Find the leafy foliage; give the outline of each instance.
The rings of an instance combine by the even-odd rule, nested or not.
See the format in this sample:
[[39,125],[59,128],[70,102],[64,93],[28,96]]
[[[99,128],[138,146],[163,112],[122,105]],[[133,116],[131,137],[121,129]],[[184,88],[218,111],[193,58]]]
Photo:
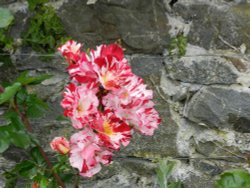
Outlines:
[[28,71],[25,71],[21,73],[19,77],[18,77],[16,81],[22,84],[23,85],[34,85],[39,84],[43,81],[52,77],[52,75],[44,74],[37,76],[30,76]]
[[14,96],[21,87],[21,84],[18,82],[14,83],[14,84],[10,86],[5,88],[4,92],[0,94],[0,104],[4,104],[3,103],[8,101],[14,97]]
[[250,186],[250,175],[247,171],[241,170],[229,170],[231,171],[227,171],[220,175],[220,179],[216,182],[216,188],[249,188]]
[[1,8],[0,6],[0,28],[6,28],[11,24],[14,19],[14,17],[8,9],[4,8]]
[[13,21],[14,19],[14,17],[8,9],[0,7],[0,48],[2,48],[6,50],[9,50],[13,48],[13,40],[12,38],[7,36],[6,33],[8,31],[9,27]]
[[6,172],[2,175],[4,175],[6,180],[5,185],[5,187],[3,188],[14,188],[16,186],[17,180],[17,176],[16,176],[9,172]]
[[36,118],[42,115],[48,107],[47,104],[40,99],[33,93],[29,93],[26,88],[30,85],[40,84],[42,81],[51,77],[50,75],[44,74],[37,76],[30,76],[27,72],[23,72],[16,80],[13,84],[8,84],[8,86],[4,88],[4,92],[0,94],[0,105],[9,102],[9,108],[4,115],[6,125],[0,125],[0,153],[4,152],[12,145],[25,149],[29,157],[17,164],[9,171],[7,171],[3,174],[6,179],[5,188],[14,188],[19,180],[19,178],[30,181],[26,187],[31,187],[34,182],[41,188],[54,188],[59,186],[57,181],[54,177],[54,173],[57,172],[62,181],[66,182],[71,181],[75,175],[74,171],[70,165],[67,156],[58,156],[54,157],[56,163],[48,162],[49,159],[43,149],[39,146],[39,142],[30,131],[29,127],[29,118]]
[[[52,6],[46,6],[42,5],[40,9],[36,11],[34,16],[32,17],[30,21],[30,25],[27,32],[24,35],[24,42],[26,45],[30,45],[34,50],[43,53],[54,53],[56,48],[61,42],[62,41],[64,36],[65,36],[65,32],[60,20]],[[44,2],[40,0],[39,2]]]
[[9,37],[5,34],[7,29],[0,29],[0,47],[1,47],[6,50],[11,50],[13,47],[13,38]]
[[169,46],[169,54],[170,56],[177,55],[179,57],[180,57],[184,56],[186,52],[187,42],[187,38],[181,33],[176,36],[177,37],[172,38]]
[[179,182],[173,182],[169,183],[168,181],[176,165],[176,161],[167,159],[162,159],[164,160],[160,160],[158,169],[156,169],[157,177],[160,188],[181,188],[181,183]]
[[31,140],[29,135],[26,131],[22,130],[16,130],[13,126],[12,124],[8,124],[10,125],[1,126],[0,129],[0,138],[1,136],[0,143],[0,153],[4,152],[5,150],[9,148],[10,144],[12,144],[18,147],[26,149],[27,148],[31,145]]
[[33,11],[43,5],[43,4],[48,2],[48,0],[28,0],[29,8],[32,12]]
[[48,108],[48,105],[40,99],[38,98],[36,94],[29,94],[24,88],[17,93],[17,102],[19,106],[19,110],[24,113],[25,112],[28,117],[31,118],[36,118],[41,117]]

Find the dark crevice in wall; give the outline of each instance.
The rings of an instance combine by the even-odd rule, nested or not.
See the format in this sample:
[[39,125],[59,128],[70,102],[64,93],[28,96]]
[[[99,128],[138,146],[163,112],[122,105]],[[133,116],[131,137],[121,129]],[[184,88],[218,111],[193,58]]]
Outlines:
[[169,4],[171,8],[172,6],[173,8],[174,4],[178,2],[178,0],[171,0]]

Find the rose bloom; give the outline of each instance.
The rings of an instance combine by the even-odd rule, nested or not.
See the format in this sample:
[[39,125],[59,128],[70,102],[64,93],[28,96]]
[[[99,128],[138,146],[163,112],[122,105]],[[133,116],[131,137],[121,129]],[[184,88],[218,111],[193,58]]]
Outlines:
[[[71,40],[58,49],[69,63],[67,70],[70,76],[71,83],[66,88],[61,105],[64,109],[64,115],[70,118],[74,128],[83,130],[72,135],[69,144],[70,145],[69,160],[72,167],[77,168],[82,176],[91,177],[101,170],[101,164],[106,165],[110,164],[112,159],[112,151],[119,150],[122,146],[126,147],[130,142],[131,137],[134,130],[145,135],[152,135],[160,123],[159,115],[154,108],[154,104],[151,100],[153,97],[153,93],[144,83],[143,79],[133,74],[131,69],[121,47],[115,44],[97,46],[96,50],[90,49],[90,53],[80,52],[82,45],[76,42]],[[64,154],[66,146],[57,141],[51,148]]]
[[115,44],[111,44],[107,45],[103,44],[96,47],[98,48],[95,50],[91,49],[90,51],[90,55],[91,59],[95,59],[99,57],[100,57],[104,58],[109,56],[112,57],[113,57],[119,61],[123,60],[124,59],[124,55],[123,50],[119,45]]
[[130,126],[120,119],[121,118],[116,117],[114,113],[108,110],[107,110],[103,113],[99,113],[99,114],[95,119],[92,124],[92,128],[96,131],[99,137],[106,147],[115,150],[119,150],[121,144],[126,147],[130,142],[132,135]]
[[77,62],[79,60],[81,52],[80,53],[80,49],[82,46],[81,44],[76,42],[77,41],[70,40],[63,45],[58,48],[58,51],[60,51],[69,64],[73,64]]
[[97,74],[99,78],[99,80],[102,85],[104,89],[109,90],[114,90],[118,88],[122,85],[126,78],[132,75],[131,68],[127,63],[126,59],[122,60],[124,61],[119,61],[113,57],[109,56],[104,58],[102,57],[100,57],[94,60],[94,62],[96,66],[94,67]]
[[67,139],[63,137],[56,137],[51,141],[50,145],[52,149],[53,150],[61,154],[67,154],[69,152],[70,148],[69,143]]
[[97,113],[97,108],[99,103],[98,99],[96,95],[96,90],[89,88],[85,85],[82,85],[78,86],[72,83],[71,83],[66,87],[66,91],[64,93],[64,97],[62,101],[61,102],[61,106],[65,109],[64,114],[66,117],[70,117],[72,121],[73,124],[72,124],[74,128],[79,129],[83,128],[85,125],[92,121],[93,116]]
[[154,104],[151,100],[133,100],[132,98],[131,102],[126,105],[121,104],[121,100],[117,97],[111,95],[109,96],[107,95],[104,101],[105,104],[107,104],[106,108],[108,109],[112,109],[114,111],[115,115],[127,123],[127,124],[132,125],[135,130],[140,133],[146,135],[153,135],[153,134],[156,128],[157,130],[159,123],[160,125],[160,120],[158,112],[153,108]]
[[128,63],[127,59],[124,58],[124,56],[123,51],[121,47],[115,44],[111,44],[113,45],[101,45],[97,47],[97,50],[91,50],[90,54],[90,58],[94,69],[99,78],[99,81],[104,89],[109,90],[113,90],[120,87],[125,79],[129,76],[132,75],[131,68]]
[[81,55],[81,56],[77,62],[68,66],[67,70],[69,74],[71,79],[76,82],[81,84],[83,83],[88,85],[92,87],[97,87],[98,85],[98,76],[94,69],[93,65],[90,59],[87,54],[83,52]]
[[105,107],[115,110],[120,107],[123,106],[123,108],[132,108],[136,107],[137,108],[141,106],[146,102],[153,98],[153,94],[152,90],[150,90],[146,89],[146,85],[143,83],[143,79],[135,75],[127,77],[122,86],[122,87],[115,90],[109,93],[105,96],[103,97],[102,101]]
[[89,128],[85,128],[84,130],[77,133],[71,136],[70,143],[71,147],[70,154],[70,158],[69,158],[71,166],[78,169],[80,171],[80,175],[87,177],[91,177],[97,173],[101,170],[101,163],[105,165],[109,164],[111,162],[112,156],[113,155],[111,152],[100,146],[100,140],[98,136],[90,129]]

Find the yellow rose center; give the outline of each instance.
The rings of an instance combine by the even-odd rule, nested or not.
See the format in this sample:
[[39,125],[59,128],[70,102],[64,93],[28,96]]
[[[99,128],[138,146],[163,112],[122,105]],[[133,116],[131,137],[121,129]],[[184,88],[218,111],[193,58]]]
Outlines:
[[106,121],[103,123],[104,133],[109,136],[113,134],[113,131],[108,121]]

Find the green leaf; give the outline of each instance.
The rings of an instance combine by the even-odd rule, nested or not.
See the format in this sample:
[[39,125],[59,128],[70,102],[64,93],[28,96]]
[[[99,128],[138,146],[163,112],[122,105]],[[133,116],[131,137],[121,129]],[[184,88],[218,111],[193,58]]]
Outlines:
[[30,118],[36,118],[42,116],[47,109],[48,109],[48,105],[40,99],[34,94],[30,94],[30,96],[29,94],[26,100],[27,110],[27,116]]
[[230,170],[225,172],[221,175],[219,180],[217,180],[216,184],[216,188],[249,188],[250,186],[250,175],[247,171],[241,170]]
[[168,177],[169,179],[169,177],[171,174],[176,164],[176,163],[177,162],[166,159],[163,159],[165,160],[161,160],[159,166],[160,170],[163,172],[167,179]]
[[56,181],[54,180],[56,179],[51,179],[53,180],[49,181],[49,184],[47,188],[54,188],[58,187],[58,185]]
[[167,180],[164,173],[159,169],[156,169],[158,183],[160,187],[161,188],[167,188]]
[[39,84],[43,81],[52,77],[52,75],[44,74],[43,74],[36,76],[30,76],[28,75],[28,71],[24,71],[26,72],[21,73],[19,77],[18,77],[16,81],[19,82],[23,85],[30,85]]
[[1,8],[0,6],[0,28],[5,28],[9,26],[14,19],[14,17],[8,9],[4,8]]
[[181,188],[181,182],[171,182],[173,183],[169,184],[167,188]]
[[70,173],[65,173],[67,174],[63,173],[58,173],[60,177],[63,182],[70,182],[68,183],[72,182],[72,179],[75,178],[76,174]]
[[65,172],[70,170],[71,168],[70,164],[69,166],[68,156],[66,155],[57,155],[57,161],[53,167],[54,170],[59,173],[61,172]]
[[[57,15],[53,7],[49,6],[41,5],[37,11],[36,11],[34,16],[30,19],[29,27],[27,31],[27,32],[24,33],[23,40],[25,44],[31,46],[33,50],[37,51],[41,53],[49,53],[54,54],[55,50],[59,45],[66,34],[65,30],[62,24],[60,19]],[[48,60],[52,58],[52,56],[47,56],[42,58],[44,60]],[[28,0],[31,1],[36,1],[34,0]]]
[[168,51],[169,51],[169,55],[171,56],[175,55],[179,55],[177,56],[180,57],[184,56],[186,52],[187,42],[187,37],[184,36],[183,33],[178,33],[177,36],[171,39]]
[[21,130],[25,130],[25,126],[22,121],[18,113],[13,111],[10,111],[5,114],[5,118],[10,120],[11,124],[10,123],[9,130],[11,130],[13,132],[17,130],[17,131]]
[[159,161],[159,166],[156,170],[157,175],[158,183],[160,187],[161,188],[167,188],[168,186],[168,180],[176,164],[176,161],[168,159],[163,159]]
[[10,86],[5,88],[4,92],[0,94],[0,104],[2,104],[7,101],[14,97],[14,96],[21,87],[21,84],[18,82],[14,83],[14,84]]
[[10,139],[7,137],[2,137],[0,133],[1,138],[0,139],[0,153],[2,153],[8,149],[10,145]]
[[25,160],[27,161],[23,161],[15,166],[14,171],[19,172],[17,173],[23,177],[31,179],[37,174],[37,171],[35,163],[31,161]]
[[44,159],[40,152],[39,148],[38,147],[34,147],[34,149],[33,147],[30,153],[33,160],[38,164],[43,164],[44,163]]
[[9,132],[12,131],[12,126],[8,125],[4,126],[0,126],[0,153],[5,152],[3,151],[7,150],[11,143],[10,136],[9,137]]
[[60,115],[56,117],[56,120],[59,121],[65,121],[70,123],[71,122],[69,118],[64,116],[65,115]]
[[4,188],[15,188],[16,186],[17,180],[17,176],[16,175],[11,173],[5,172],[4,175],[6,179],[5,185]]
[[10,135],[11,141],[15,146],[20,147],[26,149],[30,146],[31,142],[29,135],[26,132],[22,131],[19,131],[15,132],[10,132]]
[[46,177],[44,176],[43,175],[40,179],[39,184],[39,188],[47,188],[48,186],[48,181]]
[[[11,50],[12,48],[13,50],[13,38],[10,37],[6,35],[6,31],[5,30],[7,29],[0,28],[0,45],[2,49],[1,51],[0,49],[0,52],[4,52],[8,51],[7,52]],[[9,56],[3,55],[5,57],[0,57],[2,63],[3,61],[4,65],[6,62],[7,64],[9,60],[10,62]],[[5,67],[0,67],[3,68]],[[6,61],[7,59],[7,63]]]
[[49,1],[47,0],[28,0],[29,7],[30,11],[31,9],[32,11],[36,9],[36,7],[41,5]]

